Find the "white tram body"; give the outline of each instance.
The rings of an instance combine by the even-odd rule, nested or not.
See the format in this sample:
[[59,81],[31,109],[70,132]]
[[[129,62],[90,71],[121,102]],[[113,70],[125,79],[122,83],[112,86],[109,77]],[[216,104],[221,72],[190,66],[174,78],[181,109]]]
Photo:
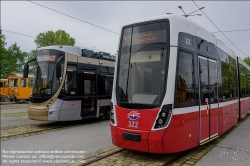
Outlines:
[[31,120],[53,121],[67,121],[80,120],[90,118],[109,117],[109,116],[114,68],[115,60],[109,54],[102,52],[95,52],[91,50],[83,49],[73,46],[49,46],[38,49],[38,54],[36,58],[26,63],[24,73],[29,70],[28,64],[33,61],[37,64],[36,71],[36,76],[32,92],[28,109],[28,115]]
[[113,144],[123,148],[154,153],[172,153],[186,150],[215,139],[233,126],[250,112],[250,67],[246,64],[218,39],[212,34],[199,25],[185,17],[173,15],[167,16],[167,15],[132,22],[122,27],[118,50],[118,56],[116,62],[112,95],[112,103],[111,120],[110,124]]

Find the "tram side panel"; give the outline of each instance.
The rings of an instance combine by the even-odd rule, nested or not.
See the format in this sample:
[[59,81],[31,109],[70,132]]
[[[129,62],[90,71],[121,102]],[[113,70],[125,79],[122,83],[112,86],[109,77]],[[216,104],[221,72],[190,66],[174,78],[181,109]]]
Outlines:
[[81,102],[80,100],[78,101],[64,101],[60,110],[59,122],[60,121],[65,121],[80,120],[82,119],[81,114]]
[[174,114],[171,120],[171,122],[166,131],[163,138],[163,143],[164,153],[172,153],[181,151],[189,149],[198,146],[198,141],[199,137],[198,133],[199,129],[198,127],[199,123],[199,107],[194,106],[196,107],[177,108],[173,110],[173,114]]
[[248,97],[246,101],[247,103],[247,113],[250,113],[250,97]]
[[238,122],[238,104],[237,100],[233,100],[235,101],[231,101],[219,103],[220,108],[219,106],[220,118],[219,116],[220,122],[219,135],[221,135],[231,128],[232,127]]

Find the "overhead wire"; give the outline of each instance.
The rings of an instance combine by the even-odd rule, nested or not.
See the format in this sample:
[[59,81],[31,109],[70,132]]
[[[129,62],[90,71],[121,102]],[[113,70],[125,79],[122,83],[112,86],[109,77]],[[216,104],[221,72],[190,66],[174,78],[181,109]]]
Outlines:
[[[88,22],[75,17],[64,13],[51,8],[45,6],[29,0],[27,0],[27,1],[42,7],[47,9],[58,13],[66,16],[77,20],[85,23],[96,27],[110,32],[116,34],[120,34],[116,32],[110,30],[94,24]],[[247,57],[247,55],[232,42],[223,32],[228,32],[245,31],[249,31],[250,29],[240,30],[225,31],[221,31],[215,23],[201,10],[201,11],[213,24],[219,31],[215,32],[210,32],[213,33],[219,33],[219,32],[223,34],[225,38],[226,37],[241,53]],[[29,37],[36,38],[36,37],[28,35],[15,32],[5,30],[1,30],[3,31],[16,34],[25,36]],[[199,6],[193,1],[195,0],[192,0],[195,5],[199,8]]]
[[[235,30],[225,31],[221,31],[222,32],[239,32],[250,31],[250,29],[246,29],[242,30]],[[220,31],[215,31],[217,32],[209,32],[212,33],[219,33]]]
[[34,36],[28,35],[16,32],[5,30],[2,29],[2,31],[3,31],[15,34],[22,35],[28,37],[37,38]]
[[[240,49],[226,36],[214,22],[205,14],[205,11],[204,13],[202,9],[201,11],[210,21],[223,35],[223,36],[227,38],[231,43],[232,44],[245,56],[248,57],[244,52]],[[195,0],[192,0],[193,3],[199,8],[201,8],[193,1]]]
[[[15,34],[24,36],[33,38],[37,38],[34,36],[28,35],[16,32],[6,30],[2,29],[2,31]],[[85,47],[79,46],[75,46],[77,47],[81,47],[82,48],[91,50],[99,52],[104,52],[99,50],[98,50]],[[112,54],[113,55],[117,53],[109,53]],[[108,53],[110,52],[106,52]]]
[[75,17],[64,13],[51,8],[45,6],[35,2],[28,0],[27,1],[37,5],[39,6],[47,9],[58,13],[74,19],[85,23],[96,27],[110,32],[116,34],[120,34],[118,33],[113,31],[106,28],[104,28],[100,26],[96,25],[92,23],[90,23],[81,19]]

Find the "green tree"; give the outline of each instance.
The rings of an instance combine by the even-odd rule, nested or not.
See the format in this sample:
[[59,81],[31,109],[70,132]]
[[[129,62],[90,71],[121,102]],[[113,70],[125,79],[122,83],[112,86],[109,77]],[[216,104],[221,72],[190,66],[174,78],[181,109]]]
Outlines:
[[7,54],[6,56],[7,51],[5,47],[7,43],[5,41],[6,37],[5,39],[5,35],[2,34],[2,30],[0,28],[0,45],[1,43],[0,48],[0,78],[5,78],[4,75],[3,71],[5,67],[6,61],[6,60]]
[[60,29],[55,32],[51,31],[48,31],[44,33],[39,33],[36,38],[34,42],[36,43],[37,48],[44,47],[44,46],[59,45],[67,45],[74,46],[75,42],[75,39],[71,37],[70,36],[70,35],[63,30],[60,30]]
[[250,57],[247,57],[246,59],[245,57],[243,61],[250,66]]
[[1,74],[1,78],[6,78],[7,74],[8,74],[15,71],[16,72],[20,72],[22,69],[25,62],[25,60],[28,55],[28,53],[27,52],[23,52],[21,51],[19,45],[18,47],[16,43],[14,43],[7,49],[3,57],[2,58],[3,64],[2,62]]
[[2,30],[0,28],[0,45],[1,43],[0,47],[1,51],[3,50],[7,43],[5,41],[6,37],[5,39],[5,35],[2,34]]

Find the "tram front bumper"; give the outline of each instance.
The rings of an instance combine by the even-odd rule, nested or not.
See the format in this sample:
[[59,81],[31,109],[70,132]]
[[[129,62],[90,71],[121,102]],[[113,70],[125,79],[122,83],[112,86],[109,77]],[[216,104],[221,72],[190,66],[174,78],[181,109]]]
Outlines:
[[48,121],[48,109],[32,109],[28,108],[28,115],[29,119],[33,120]]
[[127,149],[145,152],[162,154],[163,152],[164,154],[162,141],[165,130],[153,131],[148,131],[136,130],[128,129],[117,127],[110,125],[111,127],[111,133],[113,144],[120,147]]

